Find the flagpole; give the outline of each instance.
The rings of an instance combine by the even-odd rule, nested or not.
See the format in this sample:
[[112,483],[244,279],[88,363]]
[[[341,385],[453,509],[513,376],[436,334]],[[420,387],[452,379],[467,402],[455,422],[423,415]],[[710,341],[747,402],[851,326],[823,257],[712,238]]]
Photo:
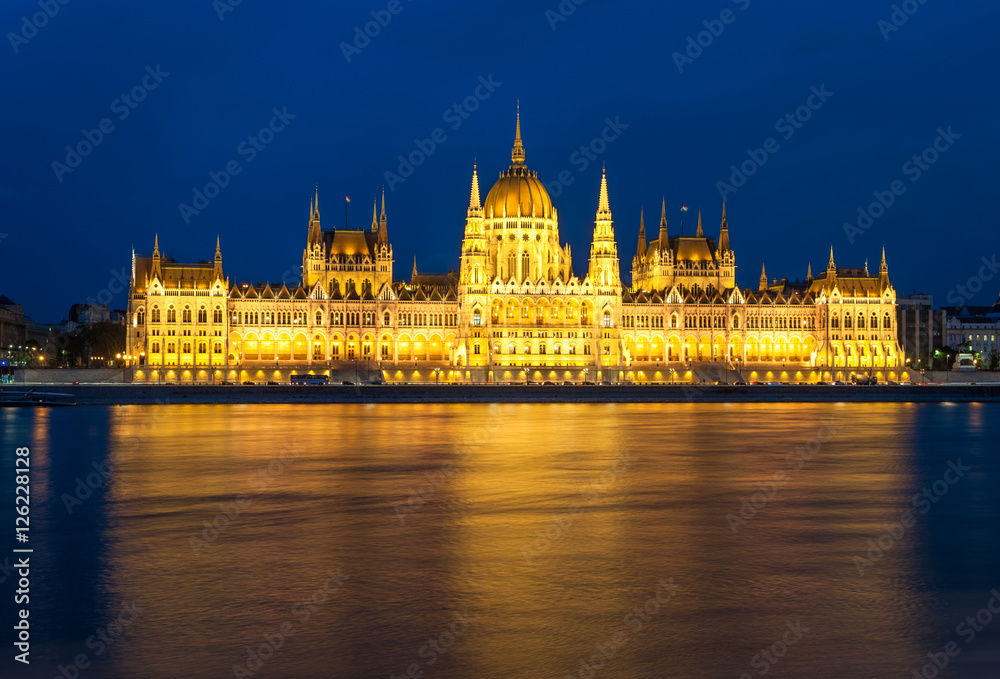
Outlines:
[[345,218],[344,229],[347,230],[348,222],[348,210],[349,200],[348,200],[345,195]]

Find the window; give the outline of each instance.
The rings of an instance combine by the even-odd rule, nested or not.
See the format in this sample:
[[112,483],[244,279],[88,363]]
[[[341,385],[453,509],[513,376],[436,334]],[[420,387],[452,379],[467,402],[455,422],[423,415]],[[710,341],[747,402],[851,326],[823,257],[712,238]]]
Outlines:
[[173,307],[169,307],[167,311],[167,323],[176,323],[176,311]]
[[207,323],[207,309],[204,307],[200,307],[198,313],[198,323]]
[[139,309],[137,313],[137,325],[141,326],[145,324],[145,313],[143,309]]
[[516,348],[514,343],[509,343],[508,348],[508,353],[511,354],[515,354],[516,352]]
[[382,359],[388,359],[390,356],[390,345],[387,343],[382,343],[380,349],[380,354]]
[[151,352],[155,354],[161,353],[160,352],[160,343],[158,342],[153,342]]
[[671,315],[670,326],[672,328],[678,328],[678,315],[675,313]]
[[355,346],[353,343],[349,343],[347,350],[347,360],[355,360]]
[[558,343],[554,345],[554,354],[558,355],[561,353],[561,349],[560,344],[559,345]]
[[215,354],[221,354],[222,352],[222,344],[218,342],[214,343],[213,352]]
[[546,353],[546,345],[542,342],[539,346],[539,354],[541,355],[545,355]]
[[201,341],[198,345],[198,352],[199,354],[203,354],[207,353],[207,347],[206,343],[202,342]]
[[159,323],[161,319],[160,315],[160,311],[158,307],[153,307],[151,314],[151,322],[155,323]]
[[170,342],[169,344],[168,342],[168,353],[172,354],[176,353],[176,346],[174,342]]
[[213,313],[213,323],[219,324],[223,322],[223,313],[221,307],[216,307]]
[[383,324],[387,326],[391,324],[391,318],[390,314],[387,310],[384,314],[383,320]]
[[575,345],[571,344],[572,345],[569,345],[568,351],[569,355],[575,355],[576,353],[576,349]]
[[480,355],[481,353],[481,349],[480,342],[479,344],[478,342],[474,344],[473,351],[474,355]]
[[603,317],[603,327],[611,327],[612,323],[610,313],[607,311],[605,311]]
[[315,324],[318,325],[322,325],[322,319],[323,317],[322,312],[317,310],[315,314]]
[[482,322],[482,318],[481,311],[477,309],[473,314],[473,326],[480,326]]
[[186,306],[183,310],[182,317],[182,322],[186,323],[190,323],[192,320],[192,315],[190,307]]
[[319,341],[313,342],[313,349],[312,356],[313,360],[323,360],[323,343]]
[[591,353],[591,348],[589,343],[585,343],[583,349],[584,347],[584,355],[590,355]]
[[186,353],[191,353],[191,343],[189,342],[184,342],[183,345],[183,353],[188,354]]
[[331,355],[334,360],[339,360],[340,350],[339,343],[333,343],[331,350]]

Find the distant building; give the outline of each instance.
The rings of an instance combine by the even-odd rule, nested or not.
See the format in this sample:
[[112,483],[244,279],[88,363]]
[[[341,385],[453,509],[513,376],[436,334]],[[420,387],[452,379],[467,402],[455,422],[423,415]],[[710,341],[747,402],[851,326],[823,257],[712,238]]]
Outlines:
[[897,297],[896,304],[898,335],[902,350],[910,361],[911,366],[921,368],[931,368],[933,353],[948,344],[946,328],[947,312],[942,309],[933,311],[933,296],[925,294],[913,294],[909,296]]
[[23,308],[8,297],[0,295],[0,347],[8,348],[12,346],[17,347],[26,345],[26,326]]
[[974,306],[964,305],[960,307],[950,307],[943,309],[948,315],[947,323],[948,345],[954,348],[962,344],[966,345],[974,352],[980,354],[988,354],[993,351],[1000,351],[1000,343],[998,339],[1000,335],[1000,299],[992,306]]
[[79,327],[111,322],[112,318],[112,314],[108,306],[104,304],[77,303],[71,306],[68,315],[68,320],[64,326],[65,332],[71,332]]

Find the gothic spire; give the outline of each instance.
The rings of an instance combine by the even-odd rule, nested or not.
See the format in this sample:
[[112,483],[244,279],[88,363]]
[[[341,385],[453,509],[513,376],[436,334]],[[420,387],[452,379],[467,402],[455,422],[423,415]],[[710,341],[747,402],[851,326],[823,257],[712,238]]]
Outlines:
[[638,236],[637,255],[637,259],[641,262],[645,260],[646,250],[646,236],[644,226],[644,215],[641,207],[640,216],[640,224]]
[[516,128],[516,132],[514,144],[512,151],[512,163],[515,165],[523,165],[525,158],[525,152],[521,136],[519,109],[519,101],[518,99],[517,109]]
[[662,198],[661,217],[659,228],[659,244],[661,250],[665,250],[668,243],[668,230],[665,207],[665,197]]
[[811,262],[809,262],[807,268],[807,274],[806,279],[807,281],[811,281],[813,280],[813,276],[811,268]]
[[373,215],[371,227],[372,232],[376,232],[378,228],[377,211],[377,199],[373,197]]
[[888,269],[885,254],[885,249],[883,245],[882,252],[882,256],[879,271],[880,274],[887,274]]
[[383,186],[382,195],[382,200],[381,211],[379,219],[378,234],[377,243],[384,245],[388,245],[387,226],[387,218],[385,208],[385,199],[384,188]]
[[599,200],[599,204],[597,212],[597,220],[611,220],[612,218],[609,201],[606,177],[606,170],[602,166],[602,176]]
[[831,244],[830,251],[830,256],[828,264],[828,271],[836,272],[836,267],[834,259],[834,254],[833,247]]
[[702,225],[701,210],[700,212],[700,208],[698,214],[698,219],[696,237],[703,238],[704,236]]
[[412,284],[418,274],[417,266],[416,261],[416,257],[414,253],[413,263],[413,267],[411,277],[411,282]]
[[768,286],[768,281],[764,264],[762,262],[762,271],[761,276],[759,282],[759,290],[765,290]]
[[719,242],[719,250],[724,252],[730,250],[730,245],[728,229],[728,224],[726,216],[726,211],[725,202],[723,202]]
[[470,196],[470,201],[467,213],[468,217],[473,217],[482,216],[482,207],[480,195],[480,190],[476,164],[474,161],[474,166],[471,185]]
[[160,254],[158,244],[158,233],[154,235],[154,245],[153,258],[159,258]]

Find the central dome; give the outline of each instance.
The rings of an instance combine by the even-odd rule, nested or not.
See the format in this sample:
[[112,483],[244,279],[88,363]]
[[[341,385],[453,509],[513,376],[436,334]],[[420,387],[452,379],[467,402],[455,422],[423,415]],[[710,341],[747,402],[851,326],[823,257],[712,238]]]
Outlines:
[[554,216],[554,209],[548,191],[537,177],[537,173],[528,170],[524,163],[525,154],[520,131],[519,111],[518,111],[515,142],[512,152],[512,165],[500,177],[490,190],[483,205],[485,218],[520,217],[531,217],[549,219]]

